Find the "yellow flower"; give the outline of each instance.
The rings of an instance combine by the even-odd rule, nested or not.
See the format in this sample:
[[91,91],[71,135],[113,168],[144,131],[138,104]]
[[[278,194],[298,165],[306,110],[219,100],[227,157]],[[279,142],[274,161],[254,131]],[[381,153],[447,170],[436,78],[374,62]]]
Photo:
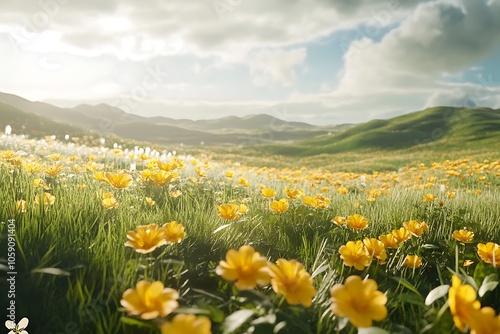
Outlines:
[[141,172],[141,179],[145,182],[150,181],[152,176],[153,176],[155,172],[154,171],[149,169],[146,169]]
[[187,334],[185,333],[194,334],[211,334],[211,324],[210,320],[206,317],[197,317],[193,314],[177,314],[172,320],[172,321],[164,323],[161,327],[161,334]]
[[238,179],[238,183],[242,186],[245,187],[249,187],[250,185],[249,180],[248,182],[245,178],[241,177]]
[[427,232],[429,231],[429,227],[427,223],[425,222],[421,222],[413,220],[408,221],[410,222],[404,222],[403,224],[406,229],[410,231],[410,233],[417,237],[419,237],[424,233],[422,232]]
[[368,252],[371,256],[376,258],[383,264],[387,258],[387,253],[384,244],[380,241],[374,238],[364,238],[363,240],[363,244],[364,244]]
[[350,267],[354,267],[358,270],[362,270],[366,267],[370,266],[372,259],[365,246],[362,241],[359,240],[355,242],[349,240],[346,245],[342,245],[339,249],[340,256],[344,261],[344,265]]
[[168,223],[167,223],[162,226],[163,229],[165,229],[165,238],[167,242],[176,243],[180,243],[187,235],[185,232],[184,227],[183,225],[176,222],[177,221],[172,221]]
[[30,173],[39,173],[37,172],[41,171],[41,165],[37,163],[28,163],[23,166],[25,170],[26,171]]
[[494,308],[489,307],[483,307],[478,311],[474,311],[472,316],[470,320],[470,324],[471,334],[495,334],[500,333],[500,315],[496,316]]
[[119,204],[116,199],[111,193],[105,193],[102,200],[102,204],[105,208],[110,209],[118,208]]
[[284,189],[286,196],[290,199],[296,199],[302,196],[303,194],[302,190],[290,189],[286,187]]
[[422,260],[420,256],[416,255],[408,255],[405,259],[404,263],[403,264],[404,266],[415,269],[420,267],[422,264]]
[[[45,192],[44,191],[43,198],[43,206],[52,205],[55,203],[56,197],[49,193]],[[35,198],[35,204],[37,205],[41,204],[40,203],[39,195],[36,195]]]
[[467,267],[473,264],[474,262],[474,261],[467,259],[468,260],[464,260],[463,265],[465,267]]
[[310,196],[306,196],[302,198],[302,202],[306,205],[309,206],[315,206],[315,202],[316,202],[314,198]]
[[58,165],[50,166],[46,167],[44,171],[45,173],[46,174],[52,177],[55,177],[62,173],[64,169],[64,166],[61,164],[56,164]]
[[164,170],[159,170],[150,175],[149,178],[157,187],[161,187],[173,181],[178,178],[179,174],[176,172],[168,172]]
[[233,178],[235,173],[233,170],[228,170],[225,172],[225,176],[229,179]]
[[330,201],[328,198],[326,198],[320,194],[317,194],[314,199],[315,200],[313,204],[313,205],[315,208],[324,209],[329,205]]
[[105,198],[109,198],[113,197],[113,194],[111,192],[107,192],[103,194],[102,195],[102,196],[105,200]]
[[333,223],[339,226],[341,226],[346,222],[346,218],[342,216],[335,216],[332,220]]
[[15,157],[13,158],[9,160],[8,160],[10,165],[14,166],[15,167],[20,167],[22,165],[22,161],[20,157]]
[[93,178],[98,181],[105,182],[105,176],[103,171],[98,172],[94,173]]
[[285,212],[289,209],[289,203],[287,199],[285,198],[284,198],[277,201],[272,201],[270,204],[270,208],[275,212],[281,214]]
[[382,195],[382,190],[380,189],[375,189],[371,190],[367,190],[366,192],[369,196],[369,198],[371,198],[375,199]]
[[112,186],[119,189],[123,189],[128,187],[132,184],[132,179],[130,175],[125,173],[121,174],[122,173],[113,173],[107,172],[105,173],[104,174],[104,181],[105,181]]
[[181,170],[186,168],[184,164],[184,161],[177,157],[174,157],[171,161],[171,163],[174,163],[177,167],[177,169],[181,169]]
[[266,198],[273,198],[277,192],[274,190],[266,187],[261,190],[261,192],[262,196]]
[[156,202],[151,198],[150,197],[146,197],[145,200],[148,206],[154,206]]
[[127,236],[128,241],[124,244],[126,246],[134,248],[136,252],[144,254],[149,253],[155,250],[156,248],[166,244],[167,243],[166,236],[166,232],[165,228],[160,227],[156,224],[145,225],[137,226],[136,231],[128,231]]
[[[101,167],[94,162],[90,162],[83,165],[85,171],[90,172],[94,172]],[[77,170],[81,170],[81,169],[78,165],[74,165],[73,167],[74,169],[77,168]],[[104,181],[104,178],[103,180],[100,181]]]
[[348,217],[346,222],[348,226],[356,230],[361,230],[367,228],[368,224],[368,219],[359,214],[355,214],[353,215]]
[[276,264],[270,264],[271,274],[271,282],[273,290],[278,294],[281,294],[285,296],[287,302],[292,305],[301,304],[306,307],[311,306],[312,300],[316,293],[312,279],[301,263],[295,260],[291,260],[289,261],[281,258],[277,260]]
[[234,220],[239,218],[239,206],[234,204],[223,204],[218,206],[217,205],[218,214],[220,218],[227,220]]
[[411,236],[410,231],[403,227],[402,228],[393,230],[392,233],[393,237],[394,236],[398,243],[404,242],[411,238]]
[[479,310],[480,306],[480,302],[476,300],[476,292],[473,287],[467,284],[462,286],[461,280],[458,276],[454,275],[452,277],[452,285],[448,292],[448,298],[450,310],[456,327],[463,332],[466,326],[469,322],[474,314],[474,310]]
[[456,191],[448,191],[447,193],[447,197],[448,199],[452,199],[456,197]]
[[176,198],[182,195],[182,191],[180,190],[177,190],[170,192],[170,196],[173,198]]
[[15,157],[15,153],[13,151],[9,150],[7,151],[2,152],[2,158],[6,160],[9,160],[14,158]]
[[387,316],[387,309],[385,305],[387,302],[387,296],[380,291],[379,292],[377,283],[372,279],[361,280],[360,276],[351,276],[346,279],[345,285],[337,284],[330,289],[330,293],[332,298],[331,310],[335,315],[343,317],[348,317],[352,325],[358,328],[371,327],[373,320],[378,321],[384,320]]
[[468,242],[472,241],[474,236],[474,232],[464,229],[460,229],[462,230],[456,230],[452,233],[452,237],[458,241],[463,242]]
[[388,248],[397,249],[399,245],[399,242],[392,233],[390,233],[388,234],[379,236],[379,240],[383,243],[386,248]]
[[21,199],[21,200],[16,201],[16,205],[18,210],[23,213],[26,212],[27,207],[27,203],[26,201]]
[[500,268],[500,246],[497,244],[492,242],[488,242],[487,244],[480,243],[477,245],[478,249],[477,254],[478,252],[479,257],[486,263],[494,264],[492,265],[495,267]]
[[200,167],[196,167],[195,170],[195,171],[199,177],[206,177],[207,173],[208,172]]
[[242,246],[237,250],[231,249],[226,254],[226,261],[221,261],[215,270],[217,274],[229,281],[236,281],[235,285],[238,290],[249,290],[254,289],[257,285],[262,286],[269,284],[270,280],[270,272],[269,272],[267,259],[259,254],[252,246]]
[[47,156],[48,159],[54,162],[59,161],[63,158],[63,156],[59,154],[51,154]]
[[163,170],[169,172],[174,170],[178,168],[178,164],[174,161],[167,163],[156,162],[157,167],[161,170]]
[[129,315],[133,316],[138,315],[143,319],[147,320],[159,317],[165,317],[178,307],[178,303],[176,300],[179,296],[177,291],[170,288],[165,288],[162,282],[156,281],[152,283],[141,279],[136,285],[135,289],[131,288],[125,291],[120,302],[120,303],[127,311]]
[[189,177],[190,181],[191,181],[196,184],[198,185],[202,183],[201,179],[197,179],[196,177],[192,176]]
[[339,187],[337,190],[338,193],[341,194],[346,194],[348,193],[348,189],[344,187]]
[[240,204],[238,208],[239,214],[245,214],[248,210],[248,206],[244,204]]
[[431,194],[425,194],[423,200],[426,202],[433,202],[437,197],[435,195]]

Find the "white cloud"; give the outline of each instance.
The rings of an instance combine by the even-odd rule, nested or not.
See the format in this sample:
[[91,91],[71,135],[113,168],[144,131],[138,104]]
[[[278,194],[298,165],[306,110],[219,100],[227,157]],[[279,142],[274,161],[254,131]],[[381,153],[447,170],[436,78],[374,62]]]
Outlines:
[[411,15],[403,21],[399,27],[391,31],[378,43],[366,38],[360,43],[353,43],[344,56],[345,66],[338,89],[338,93],[361,95],[375,93],[405,90],[429,91],[436,87],[436,82],[441,76],[451,73],[458,73],[484,58],[500,45],[500,35],[495,32],[500,31],[500,2],[489,3],[485,0],[471,1],[436,1],[419,5]]
[[[307,41],[353,25],[364,20],[391,22],[415,5],[415,1],[397,0],[390,2],[379,0],[362,0],[350,1],[340,0],[316,1],[312,7],[309,0],[281,0],[254,2],[249,0],[235,1],[221,0],[207,1],[190,1],[174,0],[145,5],[134,0],[94,0],[82,1],[60,0],[44,0],[20,3],[16,0],[3,0],[0,6],[0,22],[17,28],[24,27],[24,37],[30,37],[38,33],[49,30],[61,33],[60,43],[78,49],[95,50],[133,59],[163,55],[192,53],[217,54],[223,57],[233,52],[240,53],[244,50],[281,47]],[[221,17],[213,3],[226,3],[227,12]]]
[[[440,103],[458,104],[467,97],[477,105],[500,106],[499,83],[492,83],[487,95],[483,89],[479,99],[474,97],[482,85],[466,84],[450,84],[449,81],[465,81],[464,69],[485,71],[477,67],[500,43],[500,1],[474,0],[317,0],[312,7],[310,0],[237,1],[214,0],[233,4],[220,18],[212,1],[158,1],[153,5],[145,5],[134,0],[48,0],[32,1],[2,0],[0,6],[0,42],[3,63],[8,65],[0,68],[0,91],[8,91],[33,99],[65,98],[86,100],[109,97],[107,102],[114,100],[111,95],[129,94],[136,85],[142,82],[148,62],[164,65],[170,72],[169,77],[132,112],[154,115],[173,113],[176,117],[211,118],[230,114],[267,113],[277,105],[286,105],[290,116],[323,124],[350,122],[376,117],[388,117]],[[345,30],[356,36],[356,41],[345,40],[337,46],[345,51],[343,68],[338,83],[317,74],[316,59],[326,60],[307,48],[320,39],[328,44],[333,31]],[[317,93],[301,94],[300,89],[311,91],[312,86],[318,89]],[[5,31],[10,35],[11,47],[2,38]],[[240,96],[243,101],[234,101],[235,96]],[[282,97],[293,90],[288,99]],[[342,59],[331,59],[332,64]]]
[[279,50],[261,50],[249,56],[248,61],[253,83],[259,86],[270,85],[277,83],[285,86],[289,86],[295,83],[297,77],[295,67],[304,63],[307,53],[306,48],[300,48],[287,51],[278,49]]
[[482,78],[483,83],[479,84],[472,84],[468,83],[464,84],[444,84],[442,88],[431,95],[427,100],[424,106],[425,108],[445,105],[447,106],[464,107],[487,106],[494,108],[500,108],[500,86],[491,86],[489,82],[484,78]]

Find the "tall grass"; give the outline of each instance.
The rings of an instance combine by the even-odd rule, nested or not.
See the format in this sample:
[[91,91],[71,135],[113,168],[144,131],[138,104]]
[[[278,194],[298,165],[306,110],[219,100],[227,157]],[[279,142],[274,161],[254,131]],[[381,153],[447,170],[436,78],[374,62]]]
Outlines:
[[[492,162],[476,174],[473,162],[456,163],[463,171],[464,178],[446,176],[447,165],[436,168],[418,166],[419,161],[399,172],[366,174],[366,187],[360,183],[360,175],[303,169],[253,168],[213,162],[196,162],[208,171],[207,177],[198,177],[191,160],[187,158],[179,179],[161,188],[141,183],[140,171],[130,171],[135,183],[127,189],[116,189],[93,178],[94,171],[85,171],[87,155],[81,155],[74,163],[64,159],[65,171],[56,177],[50,178],[41,171],[33,174],[13,165],[6,159],[0,159],[0,239],[4,255],[6,240],[6,220],[16,219],[17,314],[28,317],[33,333],[151,333],[150,329],[126,325],[119,319],[125,314],[119,305],[123,292],[141,279],[158,280],[179,291],[182,307],[201,307],[210,310],[214,332],[220,331],[224,316],[242,307],[232,285],[214,274],[214,269],[229,249],[250,245],[273,262],[279,258],[298,259],[313,276],[317,292],[312,308],[291,307],[289,311],[299,320],[287,319],[287,312],[277,314],[292,327],[284,332],[333,333],[340,320],[331,315],[329,289],[352,274],[373,277],[389,297],[389,317],[380,326],[389,329],[400,323],[415,332],[425,327],[435,314],[422,304],[426,294],[444,281],[449,282],[450,273],[447,268],[456,268],[455,248],[459,248],[459,260],[470,259],[476,263],[463,269],[472,275],[476,266],[483,265],[475,253],[476,242],[500,242],[500,231],[497,226],[500,220],[499,163]],[[396,250],[391,250],[388,264],[375,263],[361,272],[345,266],[337,250],[347,242],[389,233],[411,219],[426,221],[431,229],[421,237],[414,237]],[[174,220],[184,225],[188,236],[180,244],[170,244],[144,256],[125,246],[128,231],[150,223],[163,224]],[[290,210],[280,215],[269,209],[270,200],[261,196],[259,184],[275,189],[277,199],[285,197],[284,187],[304,189],[306,195],[321,194],[331,200],[326,209],[305,206],[300,199],[290,201]],[[248,204],[249,211],[236,221],[225,221],[217,215],[217,205],[231,202]],[[350,215],[357,213],[369,218],[369,227],[361,232],[333,224],[332,217]],[[475,244],[460,244],[450,237],[453,231],[465,227],[475,232]],[[122,160],[106,156],[95,161],[105,170],[128,169],[129,165]],[[119,202],[119,208],[110,210],[103,207],[101,193],[111,191]],[[425,264],[415,270],[402,265],[407,254],[419,254]],[[35,195],[42,196],[48,191],[57,199],[53,205],[34,205]],[[497,289],[484,298],[484,303],[500,308]],[[366,189],[383,189],[383,194],[369,203]],[[440,192],[440,179],[448,190],[456,189],[456,197],[452,199]],[[15,204],[22,199],[27,201],[27,212],[21,212]],[[236,181],[241,176],[250,181],[251,187],[243,187]],[[339,185],[347,186],[350,192],[343,196],[336,191]],[[423,202],[426,193],[438,195],[432,203]],[[237,175],[229,180],[223,173],[228,169],[234,169]],[[34,178],[43,178],[46,189],[34,185]],[[40,155],[35,160],[43,165],[54,164]],[[145,202],[146,195],[157,203],[150,207]],[[170,195],[175,189],[183,193],[176,199]],[[271,296],[270,288],[262,288],[264,296]],[[0,290],[6,291],[5,279],[1,279]],[[247,301],[257,298],[241,294]],[[280,301],[268,297],[271,304]],[[486,176],[485,181],[478,181],[479,176]],[[433,185],[427,179],[435,177]],[[30,157],[21,155],[26,162]]]

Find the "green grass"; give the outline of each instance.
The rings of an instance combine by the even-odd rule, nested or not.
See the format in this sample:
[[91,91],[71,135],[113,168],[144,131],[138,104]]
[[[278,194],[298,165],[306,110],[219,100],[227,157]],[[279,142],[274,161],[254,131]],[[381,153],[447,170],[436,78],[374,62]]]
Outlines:
[[449,143],[471,143],[479,141],[481,146],[498,141],[500,137],[500,111],[484,108],[467,108],[435,107],[386,120],[373,120],[350,128],[344,131],[332,134],[294,143],[293,147],[276,144],[262,148],[273,154],[296,156],[309,156],[321,154],[331,154],[351,152],[357,152],[365,150],[410,150],[420,145],[430,144],[442,149]]
[[[39,173],[32,175],[0,159],[0,222],[15,218],[17,250],[16,264],[18,293],[16,297],[17,315],[30,318],[30,333],[59,333],[74,327],[82,333],[152,333],[148,328],[140,329],[119,321],[125,314],[120,305],[122,293],[141,279],[158,280],[180,292],[180,306],[201,308],[211,316],[214,333],[220,333],[224,319],[239,309],[254,310],[253,318],[274,314],[277,321],[253,325],[264,332],[280,321],[288,322],[284,333],[331,333],[338,321],[328,310],[330,303],[329,289],[352,274],[374,277],[382,292],[387,290],[389,317],[376,325],[389,329],[400,323],[415,333],[434,321],[437,311],[444,301],[425,307],[422,299],[433,288],[450,280],[449,268],[456,268],[455,249],[459,249],[460,264],[466,258],[476,262],[465,270],[479,280],[484,273],[499,273],[489,265],[484,265],[475,253],[476,242],[500,241],[500,233],[496,226],[500,218],[498,168],[483,171],[486,181],[478,181],[479,174],[461,178],[445,176],[444,170],[418,167],[422,157],[440,162],[445,161],[448,153],[423,151],[383,157],[378,152],[345,154],[336,169],[389,169],[412,162],[416,169],[401,171],[399,184],[391,182],[394,174],[367,175],[367,184],[381,189],[388,182],[390,192],[369,203],[358,176],[308,169],[281,172],[270,168],[286,162],[267,157],[268,168],[249,168],[210,160],[208,174],[198,185],[189,178],[198,177],[189,161],[179,179],[161,188],[141,185],[139,172],[132,172],[134,183],[130,188],[119,190],[94,180],[91,172],[74,172],[71,162],[65,162],[65,173],[53,179]],[[259,289],[260,294],[236,292],[233,285],[215,274],[214,270],[228,250],[249,244],[272,261],[282,258],[299,260],[310,273],[319,272],[314,278],[317,294],[311,308],[288,305],[268,287]],[[385,265],[373,264],[363,272],[344,266],[337,251],[345,242],[388,233],[410,219],[425,220],[431,229],[420,238],[413,238],[396,251],[390,251],[390,262]],[[184,224],[188,237],[180,243],[168,245],[143,256],[124,246],[128,230],[151,223],[163,224],[173,220]],[[327,209],[316,209],[305,206],[300,200],[291,201],[290,210],[280,216],[269,211],[269,200],[260,196],[259,183],[277,190],[277,198],[285,197],[283,187],[298,187],[314,197],[324,185],[329,188],[322,194],[332,200]],[[233,200],[237,202],[248,201],[249,212],[230,224],[217,216],[216,206]],[[334,216],[347,216],[357,212],[369,218],[370,228],[359,232],[331,224]],[[43,192],[33,186],[33,178],[43,177],[56,199],[55,204],[47,208],[33,205],[34,196]],[[414,184],[424,186],[432,176],[449,179],[446,187],[457,190],[457,198],[449,199],[439,191],[439,182],[428,188],[413,188]],[[451,238],[452,230],[467,227],[475,232],[475,244],[461,245]],[[400,266],[406,254],[418,254],[424,258],[424,266],[414,271]],[[107,210],[102,206],[98,191],[112,191],[120,204],[117,209]],[[253,185],[247,188],[238,186],[237,179],[227,180],[223,172],[233,168]],[[109,156],[106,160],[97,160],[107,170],[128,168],[128,164]],[[482,304],[500,308],[498,288],[482,297]],[[436,328],[429,333],[453,332],[448,313],[437,323],[447,329]],[[5,259],[6,227],[4,222],[0,227],[1,258]],[[24,199],[28,202],[27,213],[18,212],[15,200]],[[438,194],[438,199],[432,204],[421,201],[425,193]],[[349,195],[339,195],[336,191],[338,182],[350,189]],[[331,164],[332,156],[317,156],[309,163],[313,165],[324,159]],[[278,175],[298,177],[296,183],[284,182]],[[473,143],[461,152],[461,158],[475,158],[474,154],[466,155],[467,149],[473,150]],[[153,198],[157,204],[150,208],[144,201],[146,196]],[[175,189],[183,191],[181,197],[173,198],[168,194]],[[50,273],[36,272],[45,268],[58,268]],[[6,281],[2,278],[0,285],[2,293],[6,290]],[[85,165],[86,156],[74,164]],[[481,157],[496,158],[486,153],[480,153]],[[475,193],[476,188],[482,190],[481,196]],[[42,157],[44,164],[53,164]],[[249,327],[248,322],[238,333]],[[77,190],[79,184],[87,186]]]

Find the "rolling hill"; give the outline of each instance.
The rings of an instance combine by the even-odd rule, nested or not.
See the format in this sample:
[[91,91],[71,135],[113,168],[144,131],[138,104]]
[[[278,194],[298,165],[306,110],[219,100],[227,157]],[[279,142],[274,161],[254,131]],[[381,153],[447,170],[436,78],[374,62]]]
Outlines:
[[475,142],[490,141],[496,139],[500,140],[500,109],[475,108],[434,107],[386,120],[374,120],[354,126],[344,131],[328,135],[297,142],[292,146],[288,145],[268,145],[263,149],[275,154],[301,156],[309,156],[321,154],[331,154],[347,152],[357,152],[365,150],[396,150],[407,149],[421,145],[430,144],[449,145],[447,146],[470,144]]
[[[55,135],[59,137],[63,137],[70,132],[74,136],[82,136],[88,133],[83,130],[83,129],[53,121],[47,118],[25,112],[17,108],[3,102],[0,102],[0,128],[2,132],[6,125],[10,125],[18,133],[28,134],[33,137],[42,137],[46,135]],[[50,134],[45,130],[50,129]]]
[[[311,138],[337,131],[348,125],[324,127],[320,127],[300,122],[291,122],[279,119],[269,115],[250,115],[243,117],[232,116],[216,119],[202,120],[175,119],[164,117],[144,117],[128,113],[118,108],[105,104],[92,105],[84,104],[71,108],[62,108],[41,102],[34,102],[12,94],[0,93],[0,101],[30,115],[52,120],[51,125],[57,128],[56,124],[65,124],[95,133],[99,137],[114,135],[126,139],[146,141],[152,143],[161,144],[214,145],[233,145],[244,146],[274,142],[286,142]],[[51,127],[44,127],[44,132],[50,132]]]
[[80,134],[93,133],[95,138],[117,136],[125,139],[163,145],[177,145],[182,143],[193,146],[208,145],[234,147],[247,147],[258,155],[277,155],[295,157],[304,157],[366,152],[406,152],[423,147],[434,150],[443,151],[463,148],[496,147],[496,143],[500,142],[500,109],[474,108],[436,107],[414,112],[386,120],[374,120],[356,125],[342,125],[326,127],[319,127],[304,123],[284,121],[269,115],[250,115],[243,117],[232,116],[216,119],[204,120],[173,119],[165,117],[153,117],[149,118],[127,113],[120,109],[106,104],[90,105],[83,104],[73,108],[60,108],[46,103],[30,101],[15,95],[0,93],[0,127],[10,123],[15,129],[23,128],[29,130],[31,134],[63,134],[69,131]]

